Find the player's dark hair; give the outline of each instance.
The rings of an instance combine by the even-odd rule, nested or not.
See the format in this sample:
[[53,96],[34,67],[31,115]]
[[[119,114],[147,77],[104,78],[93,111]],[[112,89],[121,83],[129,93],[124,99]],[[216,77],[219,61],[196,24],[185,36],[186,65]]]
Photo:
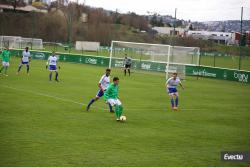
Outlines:
[[120,79],[118,77],[114,77],[113,80],[114,81],[116,81]]
[[106,71],[109,72],[112,70],[109,68],[107,68]]

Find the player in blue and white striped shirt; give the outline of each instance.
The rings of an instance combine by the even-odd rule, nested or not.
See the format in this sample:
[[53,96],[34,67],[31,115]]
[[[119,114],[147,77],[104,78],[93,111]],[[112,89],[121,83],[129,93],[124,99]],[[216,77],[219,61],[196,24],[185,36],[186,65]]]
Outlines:
[[[97,93],[95,98],[91,99],[88,105],[87,106],[87,110],[86,108],[87,112],[89,110],[91,105],[101,97],[105,94],[104,93],[109,86],[110,82],[110,75],[111,71],[110,69],[106,69],[106,73],[102,76],[98,84],[99,89]],[[109,103],[109,106],[110,112],[115,112],[112,109],[112,107]]]
[[178,110],[179,96],[177,89],[178,84],[179,85],[184,89],[184,88],[179,77],[177,77],[177,73],[173,73],[172,77],[169,78],[166,82],[166,88],[169,95],[171,99],[171,105],[173,110]]

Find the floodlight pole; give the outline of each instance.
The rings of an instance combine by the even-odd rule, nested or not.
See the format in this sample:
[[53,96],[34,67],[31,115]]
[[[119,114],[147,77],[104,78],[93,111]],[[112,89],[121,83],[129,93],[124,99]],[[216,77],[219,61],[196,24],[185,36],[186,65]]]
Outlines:
[[109,68],[111,68],[112,59],[113,49],[113,42],[115,41],[111,41],[110,53],[109,64]]
[[175,8],[175,12],[174,23],[174,36],[175,34],[176,22],[176,18],[177,8]]
[[240,50],[239,65],[239,70],[241,70],[241,65],[242,51],[242,39],[243,41],[242,35],[242,31],[243,17],[243,7],[241,7],[241,15],[240,30],[240,41],[239,46],[240,44],[239,48],[240,46]]

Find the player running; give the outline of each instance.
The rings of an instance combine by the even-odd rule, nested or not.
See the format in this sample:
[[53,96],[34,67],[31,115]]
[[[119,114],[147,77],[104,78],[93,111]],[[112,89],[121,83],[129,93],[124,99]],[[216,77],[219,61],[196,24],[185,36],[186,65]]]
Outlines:
[[171,105],[173,110],[178,110],[179,95],[177,90],[177,86],[180,85],[184,90],[184,88],[179,77],[177,77],[177,73],[173,73],[172,77],[169,78],[166,82],[166,87],[169,95],[171,99]]
[[5,70],[4,75],[7,76],[8,76],[7,73],[8,68],[10,65],[9,61],[10,63],[10,54],[9,47],[7,47],[3,50],[2,55],[2,66],[0,70],[0,76],[2,74],[2,70]]
[[[49,70],[50,72],[49,77],[49,81],[53,80],[52,79],[52,74],[54,71],[56,75],[55,76],[55,81],[59,82],[58,77],[58,73],[57,68],[58,56],[57,58],[55,51],[54,53],[53,51],[51,56],[49,56],[48,60],[47,65],[49,65]],[[58,66],[59,68],[60,70],[60,66]],[[48,66],[45,67],[48,68]]]
[[[100,98],[104,95],[104,93],[108,87],[110,83],[110,77],[111,69],[106,69],[106,73],[102,76],[98,84],[99,89],[97,93],[95,98],[91,99],[91,100],[87,106],[87,110],[86,108],[87,112],[89,110],[91,105]],[[109,106],[110,112],[115,112],[112,109],[112,107],[109,103]]]
[[19,74],[23,65],[26,65],[27,69],[27,75],[29,75],[29,71],[30,67],[29,64],[31,57],[29,50],[29,49],[30,48],[26,47],[22,54],[21,62],[20,63],[18,68],[17,75]]
[[125,77],[128,70],[129,75],[130,77],[130,70],[132,62],[132,61],[128,56],[127,58],[127,54],[125,54],[125,57],[123,61],[124,69],[124,73]]
[[118,77],[114,77],[113,79],[113,83],[109,85],[108,89],[106,90],[104,94],[104,98],[109,105],[114,106],[115,106],[115,110],[116,118],[117,121],[120,121],[120,117],[122,116],[123,108],[121,102],[118,97],[118,89],[119,79]]

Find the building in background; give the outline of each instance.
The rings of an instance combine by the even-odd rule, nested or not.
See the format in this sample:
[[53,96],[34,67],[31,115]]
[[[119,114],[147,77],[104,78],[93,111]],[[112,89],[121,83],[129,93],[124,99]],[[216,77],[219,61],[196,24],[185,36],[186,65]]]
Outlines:
[[187,34],[185,33],[189,30],[186,28],[178,28],[180,27],[175,28],[175,31],[173,27],[153,27],[152,29],[156,31],[158,31],[156,32],[160,35],[176,35],[182,37],[183,37]]
[[233,44],[232,37],[232,33],[226,32],[209,31],[191,31],[191,30],[187,32],[187,36],[188,36],[192,37],[196,39],[209,40],[213,41],[220,44],[225,44],[230,45],[228,44]]

